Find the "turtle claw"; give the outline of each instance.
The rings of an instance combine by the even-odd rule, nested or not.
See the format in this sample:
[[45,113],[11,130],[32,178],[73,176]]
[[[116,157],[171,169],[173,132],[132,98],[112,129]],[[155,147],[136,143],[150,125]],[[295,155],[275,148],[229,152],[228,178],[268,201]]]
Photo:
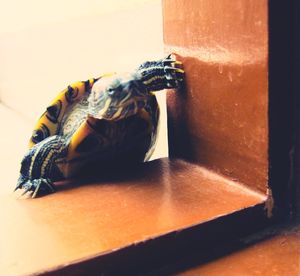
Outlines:
[[184,75],[185,71],[182,68],[182,62],[178,61],[174,58],[173,59],[172,54],[171,54],[168,56],[163,61],[165,75],[167,82],[167,87],[180,87],[180,85],[183,81],[184,79]]
[[35,198],[40,188],[40,186],[42,182],[40,180],[36,187],[32,195],[32,198]]
[[167,81],[166,83],[167,87],[179,87],[182,82],[183,82],[184,78],[184,70],[175,66],[166,66],[164,67],[165,77]]
[[21,198],[23,196],[30,191],[30,188],[29,187],[25,189],[20,196]]
[[18,191],[17,190],[22,188],[22,185],[17,185],[13,191],[14,192]]
[[173,62],[177,65],[181,65],[184,64],[180,61],[175,60],[177,61]]
[[41,194],[47,194],[55,192],[55,189],[53,184],[50,179],[44,179],[43,178],[39,179],[29,180],[26,182],[18,184],[14,191],[16,191],[19,189],[23,189],[23,191],[21,195],[20,194],[21,197],[30,192],[32,192],[32,193],[31,197],[34,198]]
[[15,192],[19,189],[22,189],[23,185],[27,182],[27,179],[21,175],[18,180],[17,183],[17,184],[14,190],[12,191]]
[[[172,57],[172,54],[170,54],[170,55],[166,57],[166,58],[162,60],[162,63],[164,67],[169,66],[175,68],[180,69],[180,67],[184,64],[180,61],[179,61]],[[184,72],[182,69],[180,70]]]

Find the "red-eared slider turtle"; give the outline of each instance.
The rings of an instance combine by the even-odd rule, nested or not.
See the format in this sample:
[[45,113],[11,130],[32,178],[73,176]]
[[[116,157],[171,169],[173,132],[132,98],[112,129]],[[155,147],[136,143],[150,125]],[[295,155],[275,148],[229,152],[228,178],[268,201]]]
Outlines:
[[29,149],[22,160],[19,180],[15,189],[24,189],[23,193],[32,192],[32,198],[41,193],[49,193],[54,191],[53,182],[69,178],[80,172],[82,168],[90,164],[99,166],[99,171],[103,165],[112,164],[121,160],[126,163],[131,161],[140,162],[148,160],[153,150],[155,144],[159,114],[159,109],[156,98],[153,92],[168,88],[177,88],[183,81],[184,72],[180,67],[180,63],[169,57],[157,61],[145,62],[131,74],[125,76],[116,74],[104,75],[98,78],[72,84],[59,93],[39,119],[36,125],[29,143]]

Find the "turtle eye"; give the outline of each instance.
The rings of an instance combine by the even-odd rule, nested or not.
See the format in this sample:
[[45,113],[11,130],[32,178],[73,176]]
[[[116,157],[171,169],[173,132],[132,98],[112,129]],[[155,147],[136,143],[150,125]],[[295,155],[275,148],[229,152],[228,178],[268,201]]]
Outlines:
[[110,87],[107,89],[107,93],[110,97],[119,98],[123,91],[122,87],[120,86],[116,87]]
[[107,88],[106,90],[109,95],[114,95],[114,94],[119,92],[121,84],[121,80],[120,79],[116,79],[114,80],[113,80]]
[[114,89],[111,87],[110,86],[107,90],[107,92],[110,96],[114,94]]

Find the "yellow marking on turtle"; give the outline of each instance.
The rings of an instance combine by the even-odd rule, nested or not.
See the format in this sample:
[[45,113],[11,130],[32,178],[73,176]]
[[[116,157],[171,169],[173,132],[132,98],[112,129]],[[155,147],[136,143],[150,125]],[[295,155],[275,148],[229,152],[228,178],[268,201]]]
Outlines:
[[59,162],[59,161],[56,163],[60,170],[66,178],[71,177],[77,170],[81,165],[82,167],[82,163],[71,163],[72,160],[78,157],[82,157],[83,154],[76,151],[76,149],[88,135],[89,135],[96,132],[89,126],[88,121],[95,119],[92,117],[88,117],[88,119],[82,123],[72,136],[72,137],[68,146],[68,152],[64,162]]
[[31,160],[31,162],[29,170],[29,175],[33,174],[32,173],[33,166],[35,162],[35,160],[37,156],[39,153],[39,151],[44,144],[43,141],[38,145],[38,147],[35,152]]
[[132,93],[127,93],[126,97],[123,99],[122,100],[120,103],[120,105],[121,105],[128,100],[128,97],[129,99],[132,95]]
[[[155,76],[151,78],[142,82],[146,85],[148,85],[152,83],[152,82],[157,80],[160,79],[165,79],[165,76]],[[179,68],[178,68],[175,70],[179,73],[184,73],[184,70],[183,70]]]
[[[49,106],[53,105],[59,101],[61,101],[62,105],[60,113],[58,118],[57,119],[57,123],[51,122],[47,117],[48,111],[46,110],[42,116],[40,118],[35,126],[34,131],[35,131],[39,130],[42,126],[43,124],[46,125],[49,130],[50,134],[49,137],[54,135],[58,133],[57,132],[59,125],[67,109],[71,104],[66,100],[66,95],[71,87],[72,89],[77,90],[78,94],[76,96],[73,100],[74,102],[78,102],[84,95],[87,92],[85,82],[81,81],[77,81],[79,82],[75,82],[64,89],[53,99]],[[95,79],[89,79],[89,89],[91,89],[96,79],[96,81],[104,76],[107,76],[112,74],[110,73],[111,74],[106,74]],[[36,144],[32,141],[32,136],[29,142],[29,148],[30,148]]]
[[148,85],[154,81],[158,79],[163,79],[166,77],[164,76],[155,76],[143,82],[145,85]]
[[104,107],[97,113],[100,115],[98,115],[100,119],[101,115],[101,114],[105,113],[109,107],[110,104],[112,100],[111,98],[108,98],[105,103]]
[[46,166],[48,165],[48,162],[54,153],[53,149],[52,152],[51,150],[45,159],[42,165],[41,170],[41,175],[42,177],[45,173]]
[[123,108],[121,105],[120,108],[119,106],[117,111],[113,116],[113,118],[118,118],[120,116],[123,109]]

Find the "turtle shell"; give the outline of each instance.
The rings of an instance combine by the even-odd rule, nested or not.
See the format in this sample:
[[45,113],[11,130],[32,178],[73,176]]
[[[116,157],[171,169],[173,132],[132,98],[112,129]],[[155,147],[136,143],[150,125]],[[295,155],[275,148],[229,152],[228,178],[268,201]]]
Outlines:
[[[66,142],[65,144],[66,148],[55,162],[57,167],[64,178],[69,178],[81,172],[83,168],[97,164],[98,169],[108,164],[112,165],[125,160],[128,162],[141,162],[149,159],[153,151],[156,139],[159,116],[159,107],[155,95],[151,92],[147,97],[131,96],[133,102],[121,110],[117,110],[120,114],[125,111],[130,112],[135,109],[136,113],[131,116],[126,116],[122,119],[111,119],[104,117],[100,111],[104,109],[108,115],[110,108],[114,108],[109,97],[110,90],[105,88],[110,87],[108,83],[114,85],[122,79],[118,75],[109,74],[98,78],[90,79],[86,81],[78,82],[72,84],[58,94],[56,98],[52,101],[40,118],[36,125],[29,143],[30,148],[47,138],[54,135],[61,136]],[[123,91],[124,85],[136,85],[132,78],[127,81],[123,82]],[[100,100],[100,104],[95,102],[95,97]],[[93,102],[97,109],[93,108]],[[98,89],[92,88],[98,86]]]

